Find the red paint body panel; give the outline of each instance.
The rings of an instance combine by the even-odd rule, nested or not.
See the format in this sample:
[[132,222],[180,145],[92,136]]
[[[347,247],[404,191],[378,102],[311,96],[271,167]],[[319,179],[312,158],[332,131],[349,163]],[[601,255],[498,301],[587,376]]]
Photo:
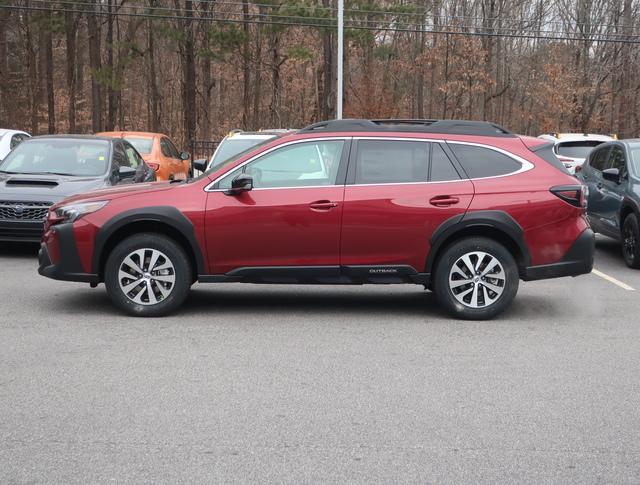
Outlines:
[[[255,189],[237,196],[229,196],[220,191],[208,193],[205,222],[209,265],[213,274],[225,273],[236,268],[250,266],[339,265],[339,247],[340,225],[344,187],[330,187],[283,189]],[[310,203],[321,200],[334,201],[337,207],[320,211],[311,208]]]
[[[419,272],[424,271],[432,233],[443,222],[451,217],[464,213],[471,202],[473,195],[473,184],[469,181],[441,183],[397,184],[368,186],[364,185],[350,185],[346,187],[342,228],[341,261],[342,265],[379,265],[384,264],[409,265]],[[457,204],[447,207],[436,207],[429,202],[433,197],[447,195],[460,199]]]

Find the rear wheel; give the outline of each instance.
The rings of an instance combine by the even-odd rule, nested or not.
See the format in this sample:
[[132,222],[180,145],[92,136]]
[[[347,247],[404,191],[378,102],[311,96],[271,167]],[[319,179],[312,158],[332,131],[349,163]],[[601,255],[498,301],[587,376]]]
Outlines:
[[622,250],[625,262],[628,267],[637,269],[640,268],[640,227],[637,216],[634,214],[630,214],[624,219],[622,233]]
[[458,318],[473,320],[483,320],[492,318],[505,310],[511,303],[517,292],[519,284],[518,269],[514,258],[504,246],[491,239],[479,237],[469,237],[454,242],[445,249],[436,263],[434,281],[434,289],[440,303],[449,313]]
[[181,246],[171,239],[163,235],[151,233],[143,233],[129,237],[117,245],[108,257],[105,267],[105,285],[109,296],[115,305],[131,315],[149,317],[164,316],[176,310],[184,301],[190,289],[192,278],[192,269],[188,258]]

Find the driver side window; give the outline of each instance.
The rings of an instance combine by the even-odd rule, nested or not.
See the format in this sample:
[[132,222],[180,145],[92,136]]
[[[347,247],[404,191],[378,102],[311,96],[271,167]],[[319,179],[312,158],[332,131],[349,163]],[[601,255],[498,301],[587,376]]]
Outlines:
[[615,145],[617,146],[612,147],[607,164],[606,163],[605,169],[609,169],[614,168],[619,170],[619,173],[622,177],[626,172],[626,164],[624,151],[621,146]]
[[327,185],[335,185],[344,142],[343,140],[318,140],[320,141],[304,142],[279,148],[230,173],[219,182],[217,187],[221,189],[227,189],[231,187],[231,181],[238,175],[243,172],[252,176],[254,188],[279,188]]

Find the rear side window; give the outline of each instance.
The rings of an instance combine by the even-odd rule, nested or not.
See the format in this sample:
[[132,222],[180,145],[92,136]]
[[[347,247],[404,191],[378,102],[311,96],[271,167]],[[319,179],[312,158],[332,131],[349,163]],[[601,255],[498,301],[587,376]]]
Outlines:
[[456,143],[448,143],[449,146],[469,177],[474,178],[492,177],[509,174],[520,170],[522,166],[518,161],[498,151],[483,147]]
[[359,140],[357,147],[355,184],[362,184],[399,183],[426,182],[428,178],[428,172],[429,144],[419,141],[369,140]]
[[595,170],[601,171],[604,170],[608,160],[608,154],[610,150],[609,146],[596,150],[591,154],[589,165]]
[[436,143],[432,143],[431,165],[429,181],[444,181],[459,180],[460,177],[449,158],[442,147]]

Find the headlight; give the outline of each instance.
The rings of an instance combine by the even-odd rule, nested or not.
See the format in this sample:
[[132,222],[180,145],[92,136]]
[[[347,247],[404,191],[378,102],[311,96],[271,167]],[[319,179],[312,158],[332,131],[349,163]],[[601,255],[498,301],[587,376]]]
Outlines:
[[85,215],[96,211],[104,207],[109,201],[97,201],[95,202],[79,203],[62,206],[56,209],[55,212],[56,219],[63,223],[73,222]]

